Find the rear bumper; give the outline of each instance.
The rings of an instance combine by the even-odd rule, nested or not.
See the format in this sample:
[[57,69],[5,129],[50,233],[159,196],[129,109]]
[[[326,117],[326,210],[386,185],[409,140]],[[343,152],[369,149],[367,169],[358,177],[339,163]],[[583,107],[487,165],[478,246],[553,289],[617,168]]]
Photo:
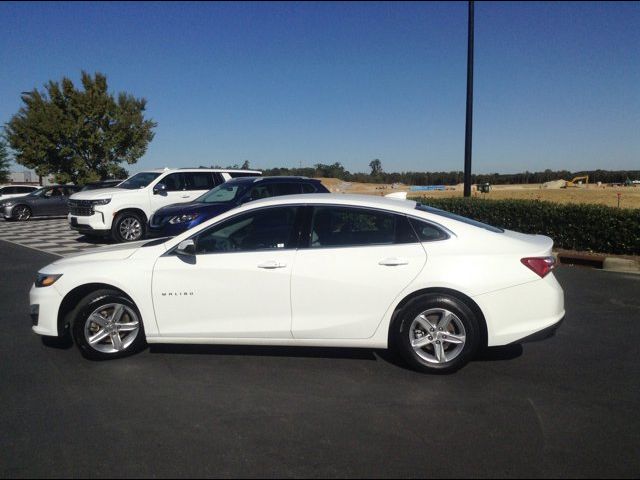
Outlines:
[[548,337],[550,332],[554,331],[565,316],[564,303],[564,293],[552,272],[543,279],[480,295],[473,298],[484,314],[487,326],[487,346],[494,346],[504,345]]
[[565,317],[563,316],[558,322],[552,325],[530,335],[519,340],[512,342],[512,344],[518,344],[535,342],[547,339],[553,337],[558,329],[564,321]]

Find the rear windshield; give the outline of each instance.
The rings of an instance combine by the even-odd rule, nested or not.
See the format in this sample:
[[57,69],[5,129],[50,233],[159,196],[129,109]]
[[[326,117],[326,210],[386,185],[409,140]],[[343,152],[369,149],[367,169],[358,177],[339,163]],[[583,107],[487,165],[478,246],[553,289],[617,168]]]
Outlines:
[[417,204],[416,209],[427,212],[447,218],[455,220],[466,224],[485,229],[492,232],[497,233],[502,233],[505,231],[503,229],[486,224],[481,222],[446,211],[433,207],[421,204]]

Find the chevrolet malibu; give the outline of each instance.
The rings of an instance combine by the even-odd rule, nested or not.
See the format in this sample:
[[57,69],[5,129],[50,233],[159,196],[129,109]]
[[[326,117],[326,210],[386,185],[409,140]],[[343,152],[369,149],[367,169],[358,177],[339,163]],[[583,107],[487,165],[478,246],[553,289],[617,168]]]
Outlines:
[[252,202],[218,216],[174,238],[118,245],[56,261],[39,271],[29,297],[34,331],[41,335],[61,338],[70,334],[85,357],[92,359],[120,358],[139,351],[148,343],[233,344],[395,348],[412,368],[425,372],[453,372],[469,362],[480,348],[550,337],[564,317],[564,294],[553,274],[552,240],[544,236],[522,234],[493,227],[410,201],[367,196],[307,194],[271,198]]

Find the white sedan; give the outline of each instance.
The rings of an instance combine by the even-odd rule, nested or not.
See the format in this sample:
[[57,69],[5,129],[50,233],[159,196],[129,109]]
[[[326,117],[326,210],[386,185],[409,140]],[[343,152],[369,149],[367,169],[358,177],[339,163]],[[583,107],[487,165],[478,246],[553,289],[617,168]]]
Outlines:
[[480,348],[549,337],[564,317],[564,294],[553,274],[552,240],[547,237],[506,231],[409,201],[367,196],[308,194],[262,199],[229,211],[173,238],[118,245],[59,260],[41,269],[29,295],[34,332],[59,338],[71,335],[85,356],[94,359],[119,358],[143,349],[146,343],[232,344],[396,348],[412,368],[428,372],[451,372],[466,364]]

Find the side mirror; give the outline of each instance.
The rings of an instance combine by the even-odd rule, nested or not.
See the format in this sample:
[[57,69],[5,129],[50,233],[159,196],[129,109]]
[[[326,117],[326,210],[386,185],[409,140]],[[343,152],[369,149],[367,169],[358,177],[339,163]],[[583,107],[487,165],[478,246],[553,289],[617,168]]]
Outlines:
[[178,255],[191,256],[195,256],[196,251],[195,247],[195,243],[193,239],[187,239],[180,242],[177,248],[176,252]]
[[160,194],[165,194],[167,190],[167,188],[165,184],[161,182],[154,186],[153,191],[153,192],[155,195]]

